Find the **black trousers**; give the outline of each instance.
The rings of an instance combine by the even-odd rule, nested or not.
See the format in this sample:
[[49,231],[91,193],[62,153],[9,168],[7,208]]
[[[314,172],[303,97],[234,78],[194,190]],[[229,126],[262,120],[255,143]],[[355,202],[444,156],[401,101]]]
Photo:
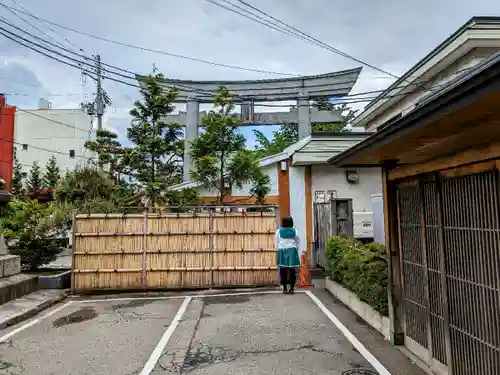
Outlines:
[[284,286],[291,285],[289,286],[294,287],[296,282],[296,269],[292,267],[281,267],[280,270],[280,277],[281,285]]

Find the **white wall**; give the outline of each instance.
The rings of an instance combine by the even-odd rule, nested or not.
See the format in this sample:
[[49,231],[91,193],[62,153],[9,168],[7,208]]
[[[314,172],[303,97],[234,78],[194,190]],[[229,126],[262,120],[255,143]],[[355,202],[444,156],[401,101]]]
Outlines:
[[[261,170],[269,176],[270,180],[270,191],[268,196],[277,196],[279,191],[278,184],[278,177],[277,164],[273,164],[261,168]],[[233,186],[232,192],[232,196],[250,196],[250,191],[252,187],[252,183],[246,183],[240,190]],[[211,197],[217,196],[217,192],[215,190],[211,190],[203,188],[199,188],[200,196]]]
[[377,193],[381,193],[382,189],[382,185],[381,172],[380,168],[357,168],[359,179],[357,184],[349,184],[346,179],[344,169],[339,168],[329,165],[313,165],[311,172],[312,174],[311,189],[312,200],[315,196],[315,191],[336,190],[338,198],[353,198],[353,211],[358,212],[372,212],[372,204],[371,195]]
[[290,214],[294,221],[294,225],[297,230],[300,241],[300,250],[301,254],[306,250],[309,245],[307,242],[306,221],[306,207],[305,184],[305,167],[297,166],[299,167],[290,167],[289,172],[289,183],[290,205]]
[[[17,159],[23,164],[23,171],[28,172],[33,162],[37,161],[43,169],[47,161],[54,155],[61,170],[73,169],[78,165],[85,163],[87,159],[81,156],[90,157],[94,154],[85,150],[84,143],[96,134],[89,135],[91,117],[78,109],[50,109],[46,110],[16,111],[15,128],[14,135]],[[75,150],[75,159],[69,156],[70,150]],[[79,130],[62,124],[70,125],[84,130]],[[24,150],[22,144],[27,144],[27,150]]]
[[[272,164],[261,168],[262,172],[268,175],[270,179],[270,183],[269,185],[271,189],[268,195],[271,196],[278,196],[278,177],[277,164]],[[250,191],[253,185],[250,183],[244,185],[242,189],[233,188],[232,193],[233,196],[245,196],[250,195]]]

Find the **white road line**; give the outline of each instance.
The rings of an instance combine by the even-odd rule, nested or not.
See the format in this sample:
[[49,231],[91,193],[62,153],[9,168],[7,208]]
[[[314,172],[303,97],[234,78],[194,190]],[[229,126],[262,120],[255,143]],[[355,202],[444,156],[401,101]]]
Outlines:
[[162,354],[172,335],[177,327],[185,312],[192,298],[191,296],[187,296],[184,300],[182,304],[176,314],[173,320],[161,338],[139,375],[149,375],[153,370],[158,361]]
[[348,329],[312,292],[308,291],[305,293],[310,297],[329,319],[341,332],[358,351],[370,364],[380,375],[391,375],[391,373],[382,365],[354,335]]
[[[188,297],[197,298],[221,297],[228,296],[260,295],[269,294],[281,294],[283,291],[278,290],[274,291],[266,291],[244,292],[227,293],[209,294],[201,294],[183,295],[169,296],[165,296],[137,297],[123,297],[111,298],[80,300],[74,298],[73,302],[78,303],[87,303],[108,302],[125,301],[148,300],[159,300],[180,299],[184,299]],[[304,293],[304,291],[297,290],[296,293]]]
[[73,303],[73,301],[70,301],[52,310],[46,314],[38,318],[36,318],[11,331],[0,338],[0,343],[6,341],[18,333],[32,326],[53,315],[59,312]]

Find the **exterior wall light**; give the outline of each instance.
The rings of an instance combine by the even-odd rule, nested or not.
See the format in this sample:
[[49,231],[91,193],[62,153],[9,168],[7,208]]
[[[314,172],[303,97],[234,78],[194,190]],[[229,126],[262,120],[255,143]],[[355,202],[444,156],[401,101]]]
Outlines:
[[353,170],[346,170],[346,178],[348,183],[353,184],[357,184],[359,181],[359,176],[357,171]]

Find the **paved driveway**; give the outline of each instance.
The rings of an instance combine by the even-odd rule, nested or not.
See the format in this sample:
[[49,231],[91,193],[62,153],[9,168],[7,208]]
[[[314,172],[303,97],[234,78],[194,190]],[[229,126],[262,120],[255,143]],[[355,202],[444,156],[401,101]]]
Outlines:
[[0,374],[31,374],[36,375],[63,374],[158,375],[162,374],[229,375],[247,374],[340,375],[351,369],[378,369],[381,375],[390,374],[367,350],[362,344],[332,322],[329,310],[316,298],[304,293],[285,295],[277,293],[257,294],[233,293],[226,295],[209,296],[205,295],[166,297],[162,299],[112,299],[96,301],[73,301],[45,312],[39,317],[0,333]]

